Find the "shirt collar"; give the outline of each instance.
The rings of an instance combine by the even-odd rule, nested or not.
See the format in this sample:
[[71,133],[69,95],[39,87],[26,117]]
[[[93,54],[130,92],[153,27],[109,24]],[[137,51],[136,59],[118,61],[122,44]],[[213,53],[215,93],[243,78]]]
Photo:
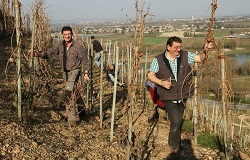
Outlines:
[[[167,55],[167,49],[165,52],[165,57],[169,60],[167,61],[171,61]],[[180,54],[174,59],[175,60],[180,57]]]
[[[75,42],[73,38],[72,40],[72,44],[70,45],[74,45]],[[66,44],[65,43],[64,39],[62,42],[62,45]]]

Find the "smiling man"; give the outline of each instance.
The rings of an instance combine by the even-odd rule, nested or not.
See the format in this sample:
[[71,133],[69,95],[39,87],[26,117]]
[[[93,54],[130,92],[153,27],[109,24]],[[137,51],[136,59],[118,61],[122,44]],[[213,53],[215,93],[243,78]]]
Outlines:
[[[81,65],[84,65],[85,70],[84,75],[84,80],[86,81],[90,80],[88,75],[90,68],[89,62],[86,50],[81,44],[74,40],[72,38],[73,35],[72,28],[68,26],[64,26],[61,31],[62,36],[64,40],[55,45],[47,51],[34,52],[33,55],[36,57],[40,57],[46,59],[47,59],[53,56],[59,56],[60,61],[61,63],[61,67],[64,72],[66,76],[65,86],[64,99],[66,105],[69,104],[71,97],[72,92],[76,92],[78,98],[77,99],[78,110],[80,113],[80,117],[85,115],[84,106],[85,108],[82,98],[79,93],[75,90],[76,83],[78,82],[80,74],[81,74]],[[78,117],[76,113],[75,106],[67,110],[66,108],[66,114],[70,123],[75,124],[77,120],[78,122]],[[29,54],[31,54],[31,50],[30,49]]]
[[[149,72],[147,76],[148,80],[149,80],[157,84],[157,93],[160,99],[164,103],[164,107],[167,113],[169,118],[170,124],[169,138],[168,143],[172,151],[172,155],[179,155],[181,140],[181,127],[185,105],[187,98],[192,97],[194,89],[192,81],[191,66],[194,62],[203,62],[206,57],[204,53],[197,55],[193,53],[186,51],[182,50],[182,40],[178,37],[175,36],[168,39],[166,45],[166,50],[162,53],[155,57],[150,66]],[[203,49],[211,49],[213,45],[206,43]]]

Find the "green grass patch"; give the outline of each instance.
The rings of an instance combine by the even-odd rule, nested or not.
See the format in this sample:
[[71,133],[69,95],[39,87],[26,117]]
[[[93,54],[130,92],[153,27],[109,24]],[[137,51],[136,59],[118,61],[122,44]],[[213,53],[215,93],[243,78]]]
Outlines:
[[[197,143],[203,147],[208,148],[210,148],[214,150],[218,150],[222,151],[223,147],[219,138],[216,134],[212,134],[204,132],[199,135],[198,135],[197,139]],[[185,131],[189,132],[193,132],[193,123],[190,121],[184,120],[183,123],[182,130]]]
[[144,40],[144,44],[161,44],[166,43],[167,39],[166,37],[146,37]]
[[191,121],[184,120],[183,123],[182,130],[190,132],[193,132],[193,125]]
[[204,147],[213,149],[214,150],[219,150],[221,151],[223,147],[223,146],[220,140],[219,141],[219,137],[215,134],[204,133],[200,134],[197,138],[197,140],[198,144]]
[[226,34],[221,32],[217,32],[213,34],[215,35],[214,36],[218,38],[220,38],[224,36]]

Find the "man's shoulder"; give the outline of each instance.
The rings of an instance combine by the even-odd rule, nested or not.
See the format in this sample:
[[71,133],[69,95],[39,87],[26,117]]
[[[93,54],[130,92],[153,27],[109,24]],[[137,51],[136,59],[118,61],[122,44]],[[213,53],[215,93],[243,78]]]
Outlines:
[[101,43],[97,40],[95,40],[94,39],[93,44],[99,44]]
[[185,50],[183,50],[182,49],[181,54],[188,54],[189,52]]
[[83,47],[84,49],[84,45],[83,44],[79,42],[74,40],[73,43],[74,46],[78,48],[82,48]]
[[63,41],[60,41],[55,43],[54,42],[53,46],[63,46]]
[[188,57],[188,53],[191,53],[185,50],[182,50],[181,53],[181,57]]
[[74,40],[72,41],[74,45],[81,45],[81,43],[77,42],[79,41]]
[[163,56],[165,53],[165,51],[155,56],[156,59],[158,59],[158,58]]

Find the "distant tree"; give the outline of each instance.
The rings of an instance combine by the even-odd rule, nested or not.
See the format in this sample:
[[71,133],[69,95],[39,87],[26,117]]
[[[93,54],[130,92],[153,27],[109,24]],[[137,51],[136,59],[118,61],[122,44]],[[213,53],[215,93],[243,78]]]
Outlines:
[[221,29],[223,25],[223,23],[219,22],[215,24],[214,29]]
[[191,33],[187,32],[184,32],[183,35],[185,37],[191,37]]
[[223,42],[224,43],[224,47],[229,49],[233,49],[237,47],[237,43],[235,39],[228,39]]
[[244,76],[249,76],[250,74],[250,60],[246,61],[239,67],[239,73]]
[[237,75],[238,73],[239,64],[238,63],[236,59],[231,57],[227,57],[227,75],[228,77],[232,77],[233,75]]
[[126,28],[124,25],[122,28],[122,30],[121,34],[125,34]]
[[230,34],[232,35],[236,33],[236,31],[234,30],[230,30]]

